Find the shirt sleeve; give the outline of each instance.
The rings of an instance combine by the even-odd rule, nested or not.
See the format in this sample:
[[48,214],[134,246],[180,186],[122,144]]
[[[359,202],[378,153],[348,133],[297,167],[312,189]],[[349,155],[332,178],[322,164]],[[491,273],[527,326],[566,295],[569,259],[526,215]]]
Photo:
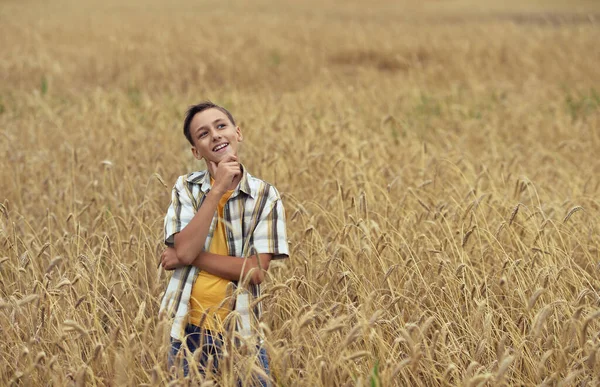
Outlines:
[[181,231],[192,219],[195,213],[191,198],[191,194],[184,184],[185,175],[178,178],[173,188],[171,202],[164,220],[164,240],[166,245],[173,246],[175,234]]
[[280,259],[289,257],[289,248],[287,238],[285,212],[282,201],[274,187],[270,188],[276,193],[274,200],[270,206],[266,207],[253,233],[251,247],[253,253],[260,254],[268,253],[273,254],[273,259]]

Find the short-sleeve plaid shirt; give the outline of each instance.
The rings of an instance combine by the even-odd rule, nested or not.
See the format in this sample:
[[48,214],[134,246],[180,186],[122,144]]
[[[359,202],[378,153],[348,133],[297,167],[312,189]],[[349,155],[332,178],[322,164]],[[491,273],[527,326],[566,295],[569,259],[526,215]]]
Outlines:
[[[287,239],[284,208],[278,191],[271,185],[250,175],[242,165],[243,176],[224,208],[224,222],[227,228],[226,237],[230,256],[243,257],[255,254],[269,253],[273,255],[273,259],[286,258],[289,254]],[[172,191],[172,198],[164,223],[164,238],[167,245],[174,245],[174,235],[182,230],[191,220],[201,205],[206,195],[211,189],[210,175],[207,170],[179,176]],[[183,341],[183,332],[188,320],[189,303],[192,289],[198,273],[198,268],[193,266],[185,266],[175,270],[168,285],[161,304],[161,311],[167,312],[173,319],[171,337]],[[217,221],[216,210],[203,248],[208,252]],[[242,316],[249,316],[248,304],[236,303],[236,311]],[[249,289],[256,300],[260,295],[260,285],[251,284]],[[252,311],[256,319],[261,317],[261,305],[257,302]]]

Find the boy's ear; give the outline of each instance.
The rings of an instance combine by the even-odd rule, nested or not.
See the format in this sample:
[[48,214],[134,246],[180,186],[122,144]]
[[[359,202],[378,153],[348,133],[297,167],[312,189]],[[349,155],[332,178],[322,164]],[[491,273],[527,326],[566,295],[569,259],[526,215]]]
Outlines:
[[242,142],[243,140],[243,136],[241,130],[239,126],[237,126],[236,129],[237,138],[238,142]]
[[191,150],[194,156],[197,160],[202,160],[203,158],[203,157],[200,153],[196,147],[192,146]]

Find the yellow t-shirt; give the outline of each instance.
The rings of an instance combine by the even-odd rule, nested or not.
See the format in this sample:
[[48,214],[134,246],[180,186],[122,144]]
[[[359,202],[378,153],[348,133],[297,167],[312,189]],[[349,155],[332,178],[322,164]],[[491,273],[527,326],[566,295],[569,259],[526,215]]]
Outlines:
[[[203,328],[217,332],[222,332],[224,328],[222,323],[230,312],[230,308],[227,302],[220,307],[219,306],[227,296],[227,288],[231,281],[215,276],[204,271],[200,270],[192,289],[190,304],[189,323],[195,325],[199,326],[203,316],[206,312],[206,317],[202,325]],[[225,193],[220,200],[217,208],[218,216],[217,222],[209,248],[209,252],[221,255],[229,255],[226,236],[226,228],[223,218],[224,207],[234,190],[230,190]],[[211,178],[211,183],[215,183]]]

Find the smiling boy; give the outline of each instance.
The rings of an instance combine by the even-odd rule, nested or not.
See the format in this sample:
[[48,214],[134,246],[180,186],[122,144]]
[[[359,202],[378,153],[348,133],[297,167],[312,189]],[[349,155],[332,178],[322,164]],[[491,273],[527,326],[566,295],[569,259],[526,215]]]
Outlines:
[[[205,161],[207,169],[178,177],[172,192],[172,200],[165,219],[165,243],[169,246],[163,253],[161,259],[163,268],[174,271],[161,304],[161,310],[169,313],[173,318],[171,333],[172,346],[170,356],[171,361],[180,351],[184,341],[189,351],[201,350],[200,363],[202,373],[210,355],[214,356],[213,363],[218,369],[218,360],[221,353],[222,335],[226,331],[225,320],[232,310],[231,284],[249,275],[250,291],[254,297],[260,296],[260,285],[271,260],[288,257],[284,209],[278,192],[273,186],[249,174],[238,160],[238,152],[243,136],[232,115],[224,108],[208,101],[189,107],[184,122],[184,134],[192,146],[191,150],[196,159]],[[261,312],[260,303],[249,312],[248,302],[238,300],[235,307],[242,317],[242,329],[247,333],[249,329],[248,319],[243,317],[252,313],[257,320]],[[268,375],[268,363],[265,350],[259,347],[259,359]],[[183,369],[187,375],[187,363],[184,359]]]

